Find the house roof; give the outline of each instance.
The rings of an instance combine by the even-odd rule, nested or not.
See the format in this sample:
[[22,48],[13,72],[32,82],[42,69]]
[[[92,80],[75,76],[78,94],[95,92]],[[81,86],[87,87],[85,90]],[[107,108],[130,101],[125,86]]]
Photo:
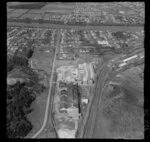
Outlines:
[[61,90],[61,95],[68,95],[68,91],[64,90]]
[[60,98],[60,101],[65,102],[67,103],[68,101],[68,97],[64,95],[63,94]]
[[60,109],[65,108],[65,109],[69,108],[68,104],[63,102],[61,102],[60,105]]

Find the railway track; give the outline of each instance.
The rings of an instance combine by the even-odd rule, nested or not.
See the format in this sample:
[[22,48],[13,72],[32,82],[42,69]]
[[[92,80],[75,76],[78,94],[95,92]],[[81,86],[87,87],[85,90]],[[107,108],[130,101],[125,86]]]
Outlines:
[[96,120],[98,108],[102,93],[103,88],[105,81],[107,78],[108,74],[110,70],[110,68],[106,65],[108,64],[105,64],[101,67],[100,72],[100,73],[98,77],[97,83],[95,89],[94,95],[95,95],[93,99],[91,107],[90,106],[90,111],[88,119],[86,122],[86,124],[84,130],[83,138],[92,138],[93,134],[96,124]]

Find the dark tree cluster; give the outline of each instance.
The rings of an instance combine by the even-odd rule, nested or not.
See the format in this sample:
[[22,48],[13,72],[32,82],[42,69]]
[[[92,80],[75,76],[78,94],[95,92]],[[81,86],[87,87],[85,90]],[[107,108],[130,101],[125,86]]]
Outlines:
[[7,137],[10,138],[18,138],[25,137],[31,130],[33,126],[32,125],[30,121],[28,120],[27,115],[28,114],[33,110],[30,108],[32,103],[35,99],[35,95],[25,87],[27,85],[24,83],[17,82],[16,84],[12,85],[7,87]]
[[7,72],[9,72],[13,70],[15,68],[21,66],[21,67],[28,66],[28,59],[21,57],[13,55],[15,56],[11,57],[13,56],[8,56],[7,59]]
[[131,38],[131,35],[129,33],[125,33],[125,32],[120,31],[118,32],[112,33],[112,37],[113,36],[118,40],[122,40],[126,41],[127,39]]
[[43,40],[42,41],[43,44],[48,44],[51,40],[52,32],[51,31],[47,31],[45,34],[45,36]]
[[30,121],[28,120],[27,115],[32,112],[31,106],[32,102],[36,99],[36,94],[39,93],[43,92],[44,88],[45,89],[42,85],[37,82],[39,82],[38,75],[31,69],[26,67],[22,67],[22,72],[28,75],[28,77],[29,81],[27,82],[20,83],[19,80],[16,84],[7,86],[7,134],[8,138],[18,138],[25,137],[31,130],[33,126],[32,125]]
[[28,66],[28,58],[26,58],[19,56],[16,55],[12,56],[8,56],[7,59],[7,73],[14,70],[14,69],[18,69],[17,72],[18,75],[25,76],[27,81],[20,83],[19,81],[15,84],[11,85],[7,85],[7,137],[10,138],[20,138],[24,137],[31,131],[33,126],[32,125],[30,121],[28,119],[27,115],[32,112],[31,106],[32,102],[36,99],[36,94],[39,93],[43,92],[44,88],[45,89],[43,85],[39,84],[39,79],[38,74],[29,67]]

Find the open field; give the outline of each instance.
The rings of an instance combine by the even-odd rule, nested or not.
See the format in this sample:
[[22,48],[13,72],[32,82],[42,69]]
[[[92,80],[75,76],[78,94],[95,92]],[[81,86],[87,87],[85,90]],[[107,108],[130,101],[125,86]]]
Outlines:
[[[144,89],[140,88],[142,89],[139,88],[143,86],[140,83],[138,88],[133,88],[138,85],[135,85],[141,82],[138,80],[138,76],[132,75],[132,80],[130,75],[127,71],[123,73],[127,73],[125,77],[125,81],[122,82],[124,88],[129,88],[128,93],[127,92],[123,95],[128,95],[128,98],[123,98],[123,96],[118,96],[118,101],[117,99],[117,95],[119,90],[117,91],[116,89],[116,94],[114,91],[114,94],[108,93],[108,89],[106,89],[107,93],[103,91],[103,95],[99,101],[97,105],[96,102],[93,102],[93,106],[95,105],[97,112],[91,111],[91,116],[89,116],[89,121],[88,119],[87,124],[89,124],[93,123],[92,127],[86,128],[85,138],[119,138],[117,137],[124,138],[129,138],[133,139],[137,138],[139,139],[143,139],[143,131],[144,127],[143,123],[144,123],[143,119],[144,119],[142,107],[140,106],[143,106],[143,96],[141,91]],[[91,122],[89,122],[90,118],[94,117],[91,120]],[[96,114],[96,116],[95,117],[92,115]],[[122,112],[124,113],[122,115],[121,111]],[[109,98],[107,95],[109,94]],[[116,95],[116,99],[115,101],[115,97]],[[127,94],[130,93],[130,97],[129,94]],[[109,106],[110,108],[107,107]]]
[[[34,105],[33,103],[33,109],[35,109],[35,111],[28,117],[31,117],[31,121],[35,127],[34,128],[31,132],[27,137],[27,138],[29,137],[30,138],[35,135],[42,126],[44,119],[44,115],[46,104],[48,92],[48,88],[47,91],[46,91],[42,94],[40,94],[44,96],[39,96],[35,102],[36,104]],[[42,138],[57,138],[57,137],[52,121],[52,117],[51,112],[49,112],[47,125],[46,125],[45,129],[35,138],[41,139]],[[54,91],[55,89],[53,85],[52,91],[51,100],[53,100],[53,94],[55,93]],[[51,111],[53,107],[52,105],[54,104],[50,103],[52,104],[49,107],[50,111]]]
[[41,127],[43,123],[44,119],[44,113],[43,113],[45,110],[46,104],[45,106],[47,99],[48,89],[46,90],[42,93],[37,96],[36,100],[32,105],[32,107],[34,111],[28,116],[30,121],[32,122],[33,126],[34,126],[32,130],[27,137],[28,138],[29,136],[29,138],[35,134]]

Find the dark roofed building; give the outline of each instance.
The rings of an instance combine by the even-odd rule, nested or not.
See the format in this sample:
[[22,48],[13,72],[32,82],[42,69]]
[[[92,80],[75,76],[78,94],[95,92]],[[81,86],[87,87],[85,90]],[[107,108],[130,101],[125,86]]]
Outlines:
[[67,103],[68,101],[68,97],[64,95],[63,94],[60,98],[60,101],[63,102]]
[[66,109],[70,107],[70,105],[66,102],[61,102],[60,105],[60,109],[65,108]]
[[64,90],[61,90],[61,94],[60,92],[61,96],[64,95],[68,96],[68,91]]
[[67,83],[63,82],[60,81],[59,84],[59,88],[66,87],[67,87]]

